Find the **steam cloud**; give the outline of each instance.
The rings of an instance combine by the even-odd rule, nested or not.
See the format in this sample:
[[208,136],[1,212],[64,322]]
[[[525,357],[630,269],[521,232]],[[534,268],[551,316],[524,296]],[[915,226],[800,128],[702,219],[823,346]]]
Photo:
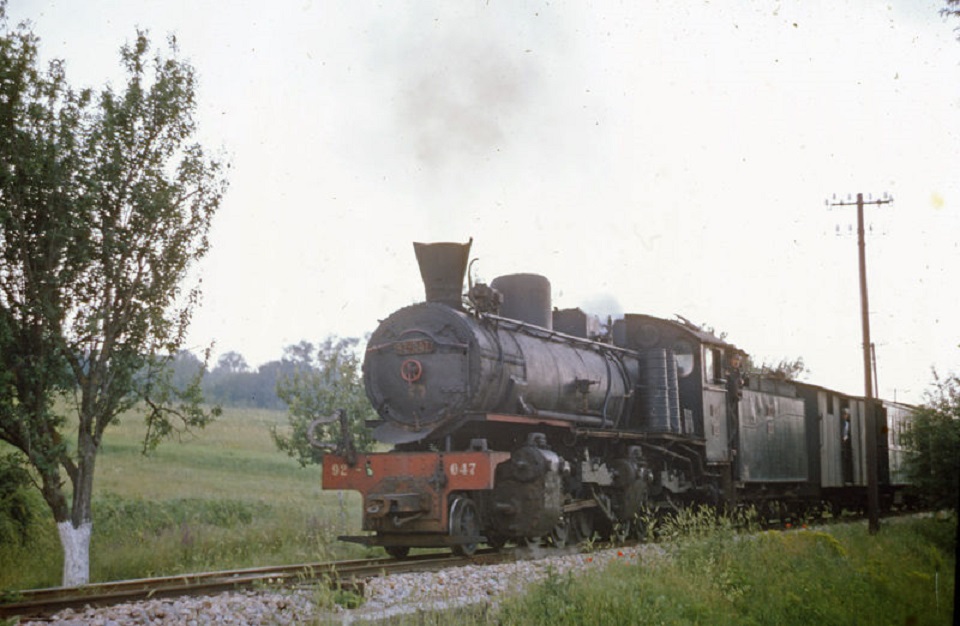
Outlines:
[[421,50],[419,62],[408,69],[404,79],[408,86],[400,90],[399,113],[404,132],[410,134],[415,157],[429,167],[438,167],[452,160],[486,158],[505,148],[510,140],[511,126],[515,126],[530,107],[530,93],[536,74],[524,51],[508,51],[502,42],[464,38],[461,32],[459,37],[447,36],[426,54]]

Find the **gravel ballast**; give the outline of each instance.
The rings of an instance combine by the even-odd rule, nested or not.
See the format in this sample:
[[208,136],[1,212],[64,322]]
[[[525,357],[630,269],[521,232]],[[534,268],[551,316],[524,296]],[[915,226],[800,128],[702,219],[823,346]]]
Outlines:
[[315,622],[352,624],[420,611],[439,610],[472,604],[494,605],[505,596],[522,592],[527,585],[543,580],[549,572],[564,574],[568,571],[586,572],[616,560],[645,563],[662,558],[665,553],[661,546],[649,544],[640,546],[616,548],[585,553],[576,552],[554,555],[556,551],[521,552],[522,559],[514,562],[492,565],[472,565],[445,569],[437,572],[397,574],[370,579],[365,586],[363,605],[355,609],[347,609],[336,605],[320,607],[317,602],[330,595],[317,589],[267,590],[223,593],[213,596],[149,600],[81,611],[65,610],[48,621],[23,623],[32,625],[51,624],[63,626],[179,625],[198,626],[217,624],[246,625],[291,625]]

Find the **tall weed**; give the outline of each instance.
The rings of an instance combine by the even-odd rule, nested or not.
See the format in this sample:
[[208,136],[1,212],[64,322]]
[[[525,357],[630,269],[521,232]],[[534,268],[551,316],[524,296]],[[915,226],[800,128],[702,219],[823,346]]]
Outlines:
[[329,518],[308,514],[298,508],[237,501],[176,501],[164,503],[124,502],[113,500],[107,512],[134,511],[123,523],[107,514],[102,528],[123,527],[125,533],[119,537],[97,532],[95,522],[95,541],[92,562],[94,578],[104,580],[193,572],[206,570],[325,560],[344,554],[344,546],[335,540],[339,530]]

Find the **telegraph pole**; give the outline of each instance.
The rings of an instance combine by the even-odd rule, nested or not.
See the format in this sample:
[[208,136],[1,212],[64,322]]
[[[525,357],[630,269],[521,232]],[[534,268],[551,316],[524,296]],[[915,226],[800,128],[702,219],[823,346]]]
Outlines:
[[879,502],[877,452],[877,433],[874,397],[871,350],[872,346],[870,337],[868,296],[866,274],[865,236],[863,209],[865,205],[879,205],[891,203],[893,199],[886,194],[881,199],[865,201],[862,193],[858,193],[855,202],[849,201],[831,202],[832,206],[851,206],[855,204],[857,208],[857,222],[861,317],[863,340],[863,352],[865,395],[865,413],[867,482],[869,533],[876,534],[879,530]]

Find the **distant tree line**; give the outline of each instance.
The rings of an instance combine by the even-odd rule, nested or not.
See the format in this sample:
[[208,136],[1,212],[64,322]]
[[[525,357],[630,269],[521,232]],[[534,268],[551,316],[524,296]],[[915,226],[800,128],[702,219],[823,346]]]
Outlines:
[[[293,375],[297,367],[297,362],[289,358],[286,350],[283,358],[265,363],[257,368],[251,368],[241,354],[232,351],[222,355],[210,370],[203,378],[202,389],[205,400],[209,403],[232,407],[243,407],[284,410],[287,406],[279,400],[276,391],[277,381],[285,375]],[[172,364],[174,384],[178,386],[185,385],[204,368],[204,363],[192,352],[182,350]]]
[[[206,403],[230,407],[287,410],[289,405],[278,396],[278,385],[294,379],[306,372],[318,372],[335,355],[355,347],[360,341],[356,339],[340,339],[331,337],[315,344],[305,340],[284,348],[280,359],[270,361],[252,368],[243,355],[235,351],[230,351],[221,355],[213,366],[204,374],[201,386]],[[179,353],[171,365],[173,384],[181,389],[188,386],[205,367],[204,361],[192,352],[184,350]]]
[[[212,368],[204,375],[201,386],[206,402],[225,406],[285,410],[286,406],[277,395],[276,388],[278,380],[285,376],[292,376],[297,368],[296,362],[287,356],[289,348],[284,353],[283,358],[265,363],[257,368],[251,368],[242,355],[233,351],[223,354]],[[185,350],[180,352],[171,364],[174,385],[181,388],[189,384],[205,366],[204,362],[194,353]]]

